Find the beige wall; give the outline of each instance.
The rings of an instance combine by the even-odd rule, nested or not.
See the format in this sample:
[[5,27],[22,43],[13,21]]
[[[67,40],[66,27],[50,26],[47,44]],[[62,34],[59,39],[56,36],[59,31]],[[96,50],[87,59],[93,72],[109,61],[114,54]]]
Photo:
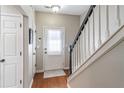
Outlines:
[[74,88],[85,88],[83,87],[92,88],[90,87],[95,88],[100,88],[98,87],[104,88],[108,88],[112,87],[113,88],[120,87],[124,87],[124,41],[121,43],[113,49],[106,54],[100,58],[87,68],[74,78],[69,82],[69,85]]
[[74,36],[75,36],[79,28],[80,24],[80,16],[65,15],[53,14],[44,13],[40,12],[36,12],[36,21],[37,37],[37,45],[38,47],[39,45],[39,49],[37,46],[37,58],[36,57],[37,61],[37,70],[43,70],[43,58],[42,45],[43,47],[42,42],[42,40],[39,42],[38,39],[40,37],[42,38],[43,30],[42,32],[43,27],[42,29],[43,26],[61,27],[65,27],[65,43],[66,51],[65,56],[66,54],[65,59],[65,66],[68,67],[69,58],[68,49],[69,44],[73,43],[72,42],[73,39],[74,41]]

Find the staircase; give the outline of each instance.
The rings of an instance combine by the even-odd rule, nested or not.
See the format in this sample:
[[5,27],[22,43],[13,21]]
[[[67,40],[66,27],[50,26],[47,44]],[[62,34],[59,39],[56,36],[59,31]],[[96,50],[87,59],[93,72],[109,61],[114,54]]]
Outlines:
[[75,78],[78,74],[82,72],[94,62],[99,58],[106,53],[116,45],[120,44],[118,43],[124,40],[124,29],[123,31],[124,25],[124,6],[119,6],[115,5],[111,6],[104,6],[106,5],[101,6],[95,5],[91,5],[83,22],[72,44],[71,46],[70,44],[70,75],[68,79],[68,82],[72,82],[70,81]]
[[[85,48],[81,46],[84,45],[84,41],[83,43],[82,41],[84,38],[81,37],[84,36],[85,23],[86,25],[88,21],[88,19],[91,15],[93,11],[93,10],[95,7],[95,5],[91,5],[93,6],[90,6],[89,10],[80,28],[78,33],[77,34],[75,39],[73,43],[70,47],[70,74],[74,73],[81,65],[83,65],[84,62],[80,62],[84,60],[82,60],[83,57],[82,56],[84,52],[82,51],[81,53],[81,49],[82,50]],[[81,41],[81,38],[83,39]]]

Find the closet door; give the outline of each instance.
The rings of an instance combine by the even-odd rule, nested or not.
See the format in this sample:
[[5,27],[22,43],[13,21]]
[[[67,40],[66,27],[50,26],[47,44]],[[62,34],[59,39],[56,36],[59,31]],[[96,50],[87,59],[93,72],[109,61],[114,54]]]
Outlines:
[[11,16],[5,15],[7,16],[2,16],[1,19],[1,37],[0,35],[1,43],[0,41],[1,47],[1,53],[0,64],[1,68],[0,72],[0,77],[1,87],[7,88],[18,87],[22,87],[23,85],[23,80],[22,75],[23,71],[22,64],[23,64],[22,57],[22,52],[19,51],[22,51],[22,33],[20,27],[20,21],[21,21],[20,17],[16,16]]

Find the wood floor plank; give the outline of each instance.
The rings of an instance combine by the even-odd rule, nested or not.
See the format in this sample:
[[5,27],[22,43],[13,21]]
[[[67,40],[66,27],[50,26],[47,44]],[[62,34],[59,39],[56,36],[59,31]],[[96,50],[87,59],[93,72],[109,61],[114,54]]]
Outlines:
[[68,72],[66,69],[65,74],[66,72],[66,76],[62,76],[50,78],[44,79],[43,77],[43,73],[37,73],[35,74],[32,86],[32,88],[67,88],[67,82]]

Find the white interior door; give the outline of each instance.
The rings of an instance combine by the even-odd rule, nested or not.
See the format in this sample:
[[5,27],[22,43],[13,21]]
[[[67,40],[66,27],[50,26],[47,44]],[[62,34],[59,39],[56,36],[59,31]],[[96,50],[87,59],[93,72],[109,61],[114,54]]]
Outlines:
[[43,56],[44,66],[44,70],[51,70],[58,69],[62,69],[64,68],[65,58],[65,53],[64,55],[65,51],[64,46],[65,45],[64,38],[65,37],[64,34],[64,28],[46,28],[48,27],[44,28],[44,32],[43,36],[44,34],[43,38],[44,36],[43,45],[44,45],[43,49],[43,53],[44,57]]
[[1,43],[0,41],[1,45],[1,51],[0,66],[1,71],[0,75],[1,83],[1,87],[6,87],[4,88],[13,87],[22,87],[23,83],[22,72],[23,74],[22,63],[22,52],[21,54],[22,48],[22,36],[21,38],[22,34],[22,31],[20,29],[20,23],[21,18],[16,16],[1,16],[1,32],[0,37]]

